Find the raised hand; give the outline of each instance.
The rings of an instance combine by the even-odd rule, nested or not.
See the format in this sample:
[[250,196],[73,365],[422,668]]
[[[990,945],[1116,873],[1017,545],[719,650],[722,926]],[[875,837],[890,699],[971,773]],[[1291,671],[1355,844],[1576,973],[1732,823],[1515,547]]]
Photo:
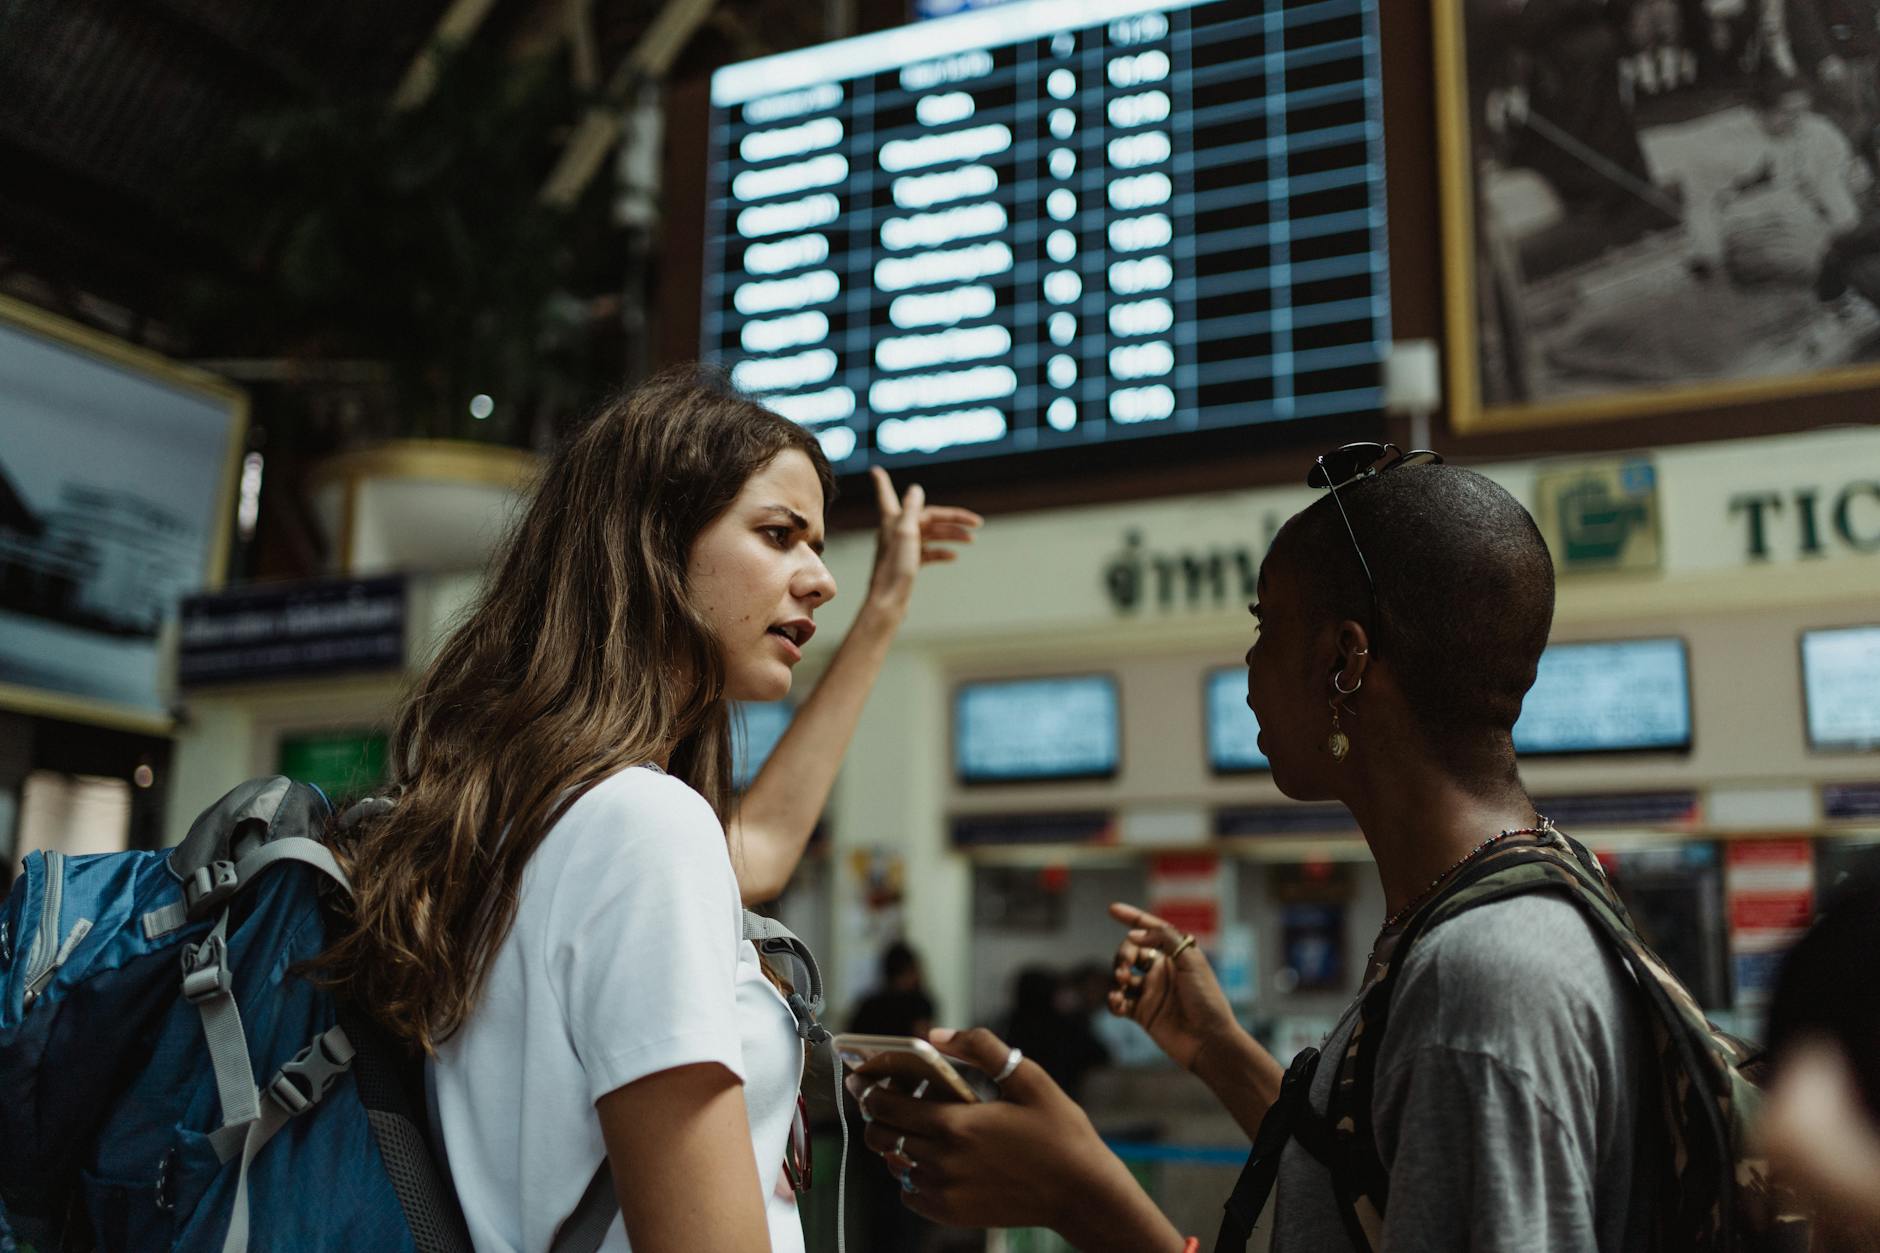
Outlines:
[[1240,1033],[1237,1022],[1203,953],[1168,922],[1135,906],[1120,902],[1109,905],[1110,916],[1130,929],[1116,951],[1113,973],[1114,985],[1107,999],[1111,1014],[1136,1021],[1171,1059],[1191,1071],[1205,1043]]
[[957,545],[971,543],[984,518],[970,510],[954,506],[927,505],[923,487],[914,484],[899,498],[886,471],[878,467],[871,469],[880,512],[876,554],[868,595],[869,600],[904,614],[920,567],[927,564],[957,560]]

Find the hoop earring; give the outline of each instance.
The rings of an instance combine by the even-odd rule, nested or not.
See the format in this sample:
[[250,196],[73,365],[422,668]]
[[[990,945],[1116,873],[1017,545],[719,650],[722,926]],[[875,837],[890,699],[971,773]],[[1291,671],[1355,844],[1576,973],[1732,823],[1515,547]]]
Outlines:
[[1332,710],[1332,729],[1325,746],[1334,761],[1342,763],[1348,756],[1350,749],[1350,739],[1342,730],[1340,720],[1340,709],[1337,701],[1328,702]]
[[1341,671],[1335,674],[1332,681],[1335,691],[1342,695],[1347,696],[1354,694],[1361,689],[1363,680],[1361,675],[1351,689],[1344,689],[1339,681],[1342,677],[1342,668]]

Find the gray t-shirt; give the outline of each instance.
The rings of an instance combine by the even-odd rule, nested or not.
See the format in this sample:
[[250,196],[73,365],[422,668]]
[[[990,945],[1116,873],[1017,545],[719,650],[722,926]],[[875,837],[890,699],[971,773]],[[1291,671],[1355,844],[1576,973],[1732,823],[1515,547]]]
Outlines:
[[[1380,1252],[1591,1250],[1609,1253],[1649,1247],[1652,1207],[1653,1066],[1645,1017],[1632,977],[1572,902],[1532,892],[1475,908],[1422,935],[1404,961],[1378,1060],[1373,1099],[1377,1149],[1391,1180]],[[1282,1154],[1273,1215],[1273,1253],[1351,1249],[1328,1172],[1295,1141]],[[1321,1115],[1356,1014],[1356,1001],[1331,1032],[1309,1095]]]

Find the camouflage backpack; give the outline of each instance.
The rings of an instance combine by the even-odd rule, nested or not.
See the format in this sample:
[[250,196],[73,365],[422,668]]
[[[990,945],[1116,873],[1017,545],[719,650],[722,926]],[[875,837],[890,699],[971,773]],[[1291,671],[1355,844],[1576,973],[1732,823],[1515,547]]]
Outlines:
[[1684,985],[1645,944],[1597,862],[1583,847],[1552,830],[1509,838],[1493,846],[1412,917],[1368,993],[1334,1076],[1325,1127],[1318,1129],[1319,1155],[1328,1156],[1347,1231],[1360,1249],[1378,1248],[1390,1182],[1376,1151],[1370,1103],[1378,1050],[1388,1025],[1391,997],[1404,958],[1421,933],[1469,909],[1528,891],[1554,891],[1574,902],[1629,968],[1646,1003],[1657,1065],[1662,1155],[1657,1182],[1654,1248],[1702,1253],[1747,1253],[1808,1248],[1808,1226],[1769,1179],[1765,1163],[1751,1146],[1750,1132],[1760,1104],[1764,1065],[1760,1049],[1713,1026]]

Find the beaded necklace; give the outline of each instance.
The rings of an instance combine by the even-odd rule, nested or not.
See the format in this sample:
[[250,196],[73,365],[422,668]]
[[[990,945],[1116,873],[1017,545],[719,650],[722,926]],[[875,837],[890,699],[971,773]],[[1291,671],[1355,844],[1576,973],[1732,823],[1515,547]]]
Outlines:
[[1429,899],[1438,888],[1460,869],[1485,851],[1507,838],[1523,835],[1543,835],[1552,833],[1552,825],[1546,817],[1537,814],[1538,827],[1504,830],[1485,840],[1436,877],[1424,891],[1388,918],[1382,928],[1383,933],[1387,933]]

